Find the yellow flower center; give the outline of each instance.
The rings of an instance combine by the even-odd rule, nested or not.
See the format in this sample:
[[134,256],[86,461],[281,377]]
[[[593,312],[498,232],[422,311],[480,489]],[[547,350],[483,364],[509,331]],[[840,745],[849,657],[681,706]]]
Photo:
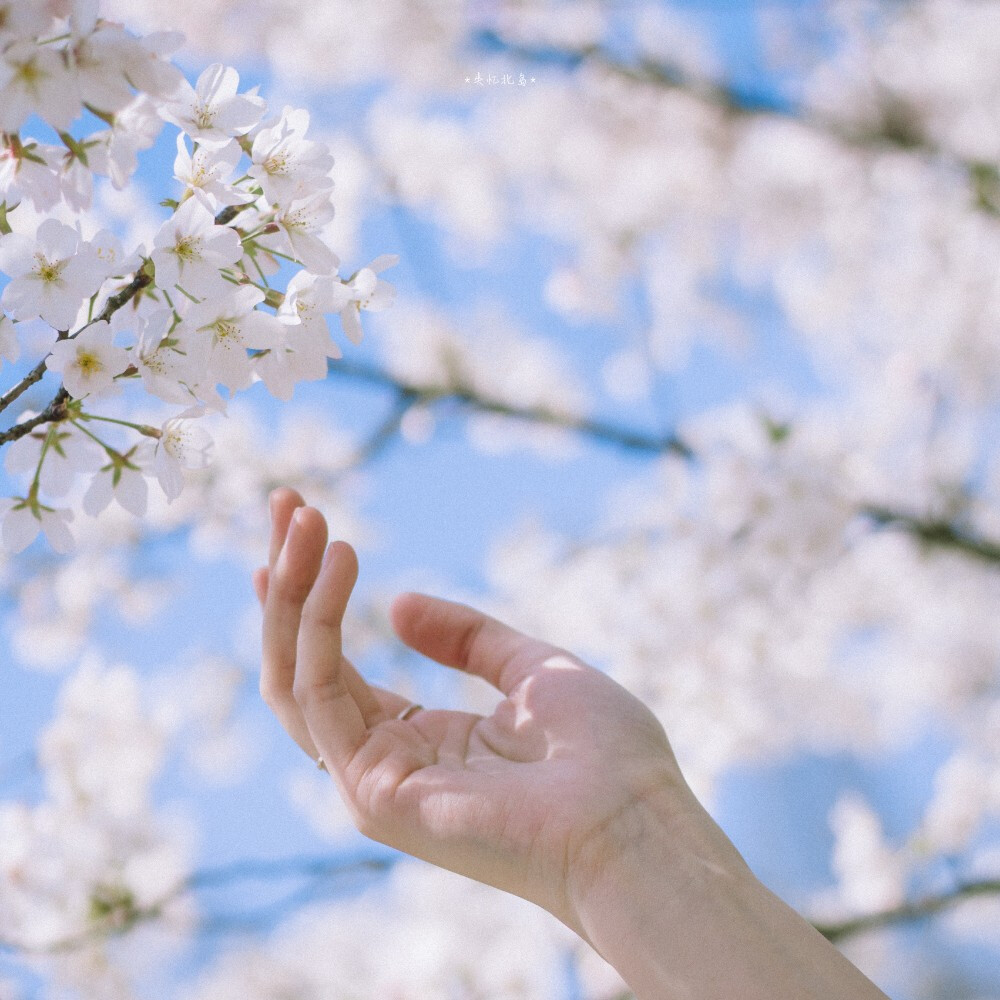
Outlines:
[[217,111],[208,105],[197,104],[194,109],[193,119],[198,128],[203,129],[208,129],[213,126]]
[[179,237],[172,251],[181,261],[191,261],[200,257],[200,250],[202,241],[197,237],[190,235]]
[[76,361],[76,365],[80,371],[84,376],[89,377],[97,374],[103,370],[104,366],[98,355],[88,351],[81,351],[77,356]]
[[286,154],[282,153],[275,153],[264,162],[263,167],[267,174],[272,175],[287,172],[288,158]]
[[229,347],[237,345],[241,343],[240,332],[239,328],[235,323],[225,320],[219,320],[214,324],[213,328],[216,343],[224,347]]
[[25,86],[34,92],[38,83],[44,75],[39,69],[35,60],[29,60],[16,65],[15,77]]
[[43,283],[49,284],[60,280],[62,270],[66,267],[67,261],[49,261],[42,253],[36,253],[35,256],[36,263],[35,272]]

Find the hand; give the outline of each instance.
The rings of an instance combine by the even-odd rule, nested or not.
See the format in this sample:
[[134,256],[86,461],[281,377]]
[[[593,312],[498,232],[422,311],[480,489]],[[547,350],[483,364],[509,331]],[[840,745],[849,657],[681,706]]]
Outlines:
[[403,851],[539,903],[576,931],[615,966],[640,1000],[710,1000],[738,996],[747,1000],[886,1000],[885,996],[807,923],[757,881],[727,838],[699,805],[683,780],[661,726],[644,706],[613,681],[557,647],[532,639],[464,605],[415,594],[400,596],[392,608],[393,625],[403,642],[440,663],[479,675],[505,695],[491,715],[422,709],[404,720],[395,717],[410,703],[399,695],[366,683],[342,652],[341,621],[358,572],[354,551],[341,541],[327,547],[326,521],[291,489],[272,493],[272,534],[269,565],[253,577],[264,611],[262,694],[294,740],[313,758],[322,757],[362,833]]
[[290,489],[271,494],[272,533],[268,568],[256,571],[254,584],[264,609],[262,695],[293,739],[313,758],[322,757],[361,833],[420,858],[532,900],[586,937],[577,907],[624,841],[637,838],[648,823],[676,822],[678,830],[701,811],[681,777],[662,727],[649,710],[611,679],[558,648],[526,636],[467,606],[417,594],[404,594],[392,605],[392,623],[405,644],[442,664],[481,676],[505,696],[491,715],[426,709],[403,721],[395,717],[409,700],[365,682],[342,652],[341,621],[358,572],[355,553],[344,541],[327,546],[327,527],[321,514]]

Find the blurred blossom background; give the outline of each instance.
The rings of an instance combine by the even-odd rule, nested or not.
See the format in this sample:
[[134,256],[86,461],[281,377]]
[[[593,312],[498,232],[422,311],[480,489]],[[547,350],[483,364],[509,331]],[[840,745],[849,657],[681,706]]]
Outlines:
[[[397,304],[366,324],[366,340],[283,405],[258,386],[213,425],[218,457],[171,506],[160,500],[141,521],[118,508],[74,522],[77,552],[61,558],[40,544],[0,562],[4,695],[0,715],[0,1000],[39,998],[610,1000],[628,995],[616,975],[553,919],[526,903],[399,856],[355,834],[330,782],[286,737],[257,699],[259,618],[248,575],[266,556],[268,490],[292,484],[359,548],[362,571],[349,626],[351,653],[369,676],[426,704],[490,706],[490,692],[412,657],[391,637],[385,607],[399,589],[421,589],[470,601],[603,667],[657,711],[689,779],[763,881],[819,925],[895,1000],[1000,1000],[1000,5],[973,0],[634,2],[511,0],[103,0],[102,14],[138,30],[183,30],[182,64],[191,78],[213,60],[232,64],[277,110],[303,105],[336,157],[332,242],[352,266],[394,251]],[[167,142],[126,193],[103,187],[96,200],[105,223],[133,238],[156,232],[175,154]]]

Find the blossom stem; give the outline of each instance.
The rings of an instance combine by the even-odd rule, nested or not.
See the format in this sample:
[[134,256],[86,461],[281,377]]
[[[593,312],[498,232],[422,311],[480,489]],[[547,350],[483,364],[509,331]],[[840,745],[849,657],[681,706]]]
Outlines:
[[249,257],[261,278],[262,286],[258,285],[266,292],[271,290],[268,284],[267,279],[254,253],[248,252]]
[[34,475],[31,482],[28,495],[33,507],[37,499],[41,472],[43,464],[49,450],[56,428],[53,426],[48,429],[40,451],[39,456]]
[[87,420],[90,416],[81,413],[79,419],[74,419],[71,421],[74,426],[84,434],[89,437],[102,447],[109,457],[113,458],[120,456],[120,452],[113,448],[86,427],[84,425],[82,421]]
[[302,264],[297,259],[281,252],[270,248],[264,247],[265,252],[270,255],[296,264]]
[[70,39],[72,37],[71,33],[65,33],[61,35],[46,39],[38,39],[36,44],[40,46],[54,44]]
[[[185,290],[181,285],[175,283],[174,288],[193,303],[195,304],[199,304],[201,300]],[[173,308],[172,303],[170,308]]]
[[79,419],[87,421],[97,421],[106,422],[128,427],[148,437],[159,439],[162,431],[149,425],[140,424],[116,418],[112,418],[95,414],[89,414],[81,413]]

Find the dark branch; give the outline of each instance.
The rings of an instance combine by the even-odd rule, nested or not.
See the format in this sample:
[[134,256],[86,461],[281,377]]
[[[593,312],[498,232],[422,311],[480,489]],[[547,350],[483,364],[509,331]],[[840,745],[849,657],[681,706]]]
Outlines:
[[[197,890],[204,891],[246,882],[325,881],[324,895],[336,888],[335,880],[356,875],[378,874],[390,870],[399,858],[393,854],[341,860],[321,857],[248,860],[196,872],[157,901],[144,907],[138,907],[127,892],[114,898],[119,905],[110,907],[85,930],[43,945],[27,946],[15,941],[0,939],[0,954],[51,955],[70,953],[106,939],[127,934],[137,926],[163,917],[170,903]],[[244,914],[205,917],[199,928],[210,933],[242,930],[258,925],[267,917],[271,922],[290,906],[320,894],[313,888],[306,891],[297,889],[283,899]]]
[[4,410],[28,389],[42,379],[46,370],[46,362],[44,358],[22,379],[0,397],[0,413]]
[[1000,564],[1000,542],[978,536],[944,520],[929,519],[879,506],[874,505],[863,508],[863,512],[876,524],[887,527],[899,527],[929,547],[941,547],[958,551],[991,564]]
[[[295,889],[273,901],[241,913],[206,915],[198,927],[205,933],[224,933],[266,928],[290,908],[329,893],[338,887],[336,881],[349,877],[377,875],[391,870],[402,855],[385,854],[336,859],[328,857],[298,857],[275,859],[245,860],[196,872],[155,903],[143,908],[135,907],[128,896],[121,896],[122,907],[108,912],[84,931],[43,946],[26,947],[16,942],[0,940],[0,952],[47,955],[71,952],[107,938],[126,934],[138,925],[162,917],[171,902],[190,893],[256,882],[296,882]],[[960,883],[949,891],[931,895],[899,906],[838,922],[814,922],[814,926],[831,942],[838,942],[875,929],[927,919],[975,897],[1000,896],[1000,879],[984,879]]]
[[888,926],[922,920],[949,909],[970,898],[1000,894],[1000,879],[985,879],[961,884],[950,891],[936,894],[880,912],[864,915],[837,923],[814,923],[815,928],[831,942],[838,942],[865,932]]
[[47,422],[57,422],[65,419],[67,411],[66,405],[70,398],[69,394],[64,387],[60,387],[54,398],[43,411],[30,419],[14,425],[6,431],[0,433],[0,446],[9,442],[15,441],[25,436],[37,427]]
[[418,399],[406,389],[398,389],[395,401],[386,417],[372,430],[364,441],[356,450],[349,464],[349,468],[357,468],[376,458],[392,443],[399,431],[403,419],[407,412]]
[[674,434],[656,435],[584,417],[535,406],[522,406],[480,394],[470,386],[461,382],[421,385],[403,380],[376,366],[358,362],[335,361],[329,365],[329,374],[349,378],[391,390],[410,405],[417,403],[428,405],[451,400],[473,410],[494,414],[525,422],[560,428],[625,450],[658,454],[672,453],[685,458],[693,458],[692,449]]
[[[359,449],[358,457],[363,460],[372,457],[383,449],[397,429],[405,409],[415,403],[430,405],[444,401],[454,401],[471,410],[496,414],[520,421],[559,428],[628,451],[651,455],[673,454],[688,460],[696,458],[693,448],[675,433],[659,434],[538,407],[527,407],[484,396],[459,379],[451,383],[417,384],[396,377],[382,368],[360,362],[336,361],[329,364],[329,374],[362,382],[392,391],[397,397],[396,407],[378,430],[367,448]],[[858,512],[880,527],[901,529],[929,548],[940,548],[962,553],[992,565],[1000,565],[1000,541],[983,537],[949,522],[891,509],[878,504],[866,504]]]
[[[0,434],[0,446],[21,438],[43,423],[60,421],[66,417],[66,403],[71,399],[64,387],[60,387],[54,398],[43,411],[31,419],[15,425]],[[142,289],[152,284],[152,277],[143,270],[139,270],[129,283],[108,299],[100,314],[83,328],[95,322],[107,321]],[[25,377],[0,398],[0,412],[5,409],[31,386],[41,380],[45,373],[47,359],[43,358]],[[66,340],[66,331],[61,331],[58,338]]]
[[739,90],[723,82],[695,77],[675,65],[648,58],[640,58],[632,63],[623,61],[599,46],[589,46],[576,49],[529,45],[510,41],[494,31],[483,31],[476,37],[479,45],[489,51],[501,51],[522,61],[536,65],[553,65],[571,71],[587,64],[636,83],[683,91],[721,111],[731,119],[769,118],[790,118],[810,129],[831,136],[847,146],[862,150],[892,149],[909,152],[929,160],[947,159],[966,171],[973,191],[975,207],[994,215],[1000,214],[1000,173],[995,164],[969,159],[940,146],[921,130],[917,114],[892,95],[885,93],[879,121],[868,127],[825,117],[763,93]]
[[134,276],[131,281],[118,292],[108,298],[104,308],[94,321],[109,321],[113,314],[130,301],[138,292],[152,283],[153,279],[145,270],[140,270]]

